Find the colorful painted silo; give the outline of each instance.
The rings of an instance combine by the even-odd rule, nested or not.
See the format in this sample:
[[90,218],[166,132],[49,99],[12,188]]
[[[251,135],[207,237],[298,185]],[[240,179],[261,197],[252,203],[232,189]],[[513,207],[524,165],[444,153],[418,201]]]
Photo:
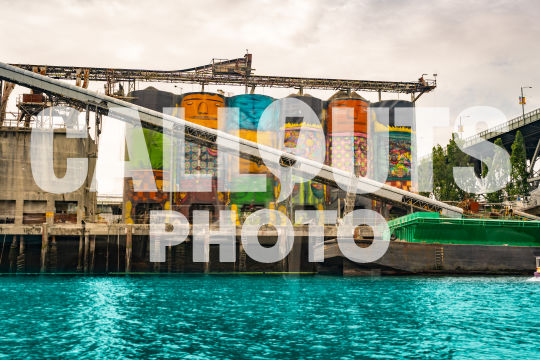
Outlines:
[[[169,174],[163,171],[163,142],[168,140],[161,133],[144,129],[145,141],[152,168],[152,174],[146,174],[148,170],[131,170],[140,172],[140,178],[144,178],[143,184],[155,182],[158,192],[135,192],[132,179],[126,178],[125,190],[126,206],[125,213],[126,221],[140,223],[148,222],[149,209],[166,209],[171,208],[180,212],[190,219],[193,210],[200,209],[210,209],[214,218],[219,207],[226,202],[223,194],[217,192],[216,170],[217,166],[217,154],[215,150],[185,141],[185,174],[207,174],[212,176],[212,190],[208,192],[185,192],[180,189],[173,193],[173,198],[171,202],[169,192],[163,192],[163,184],[169,180]],[[150,88],[143,90],[130,93],[129,97],[133,103],[161,112],[166,107],[182,106],[185,110],[184,118],[188,121],[207,127],[216,128],[218,108],[223,107],[226,101],[222,95],[210,93],[190,93],[180,96]],[[138,149],[134,149],[136,159]]]
[[[225,106],[225,99],[222,95],[213,93],[202,92],[200,93],[187,93],[183,95],[179,106],[184,109],[184,120],[213,129],[217,129],[218,113],[218,109]],[[209,148],[186,142],[186,150],[185,155],[186,159],[185,166],[185,170],[186,174],[205,174],[217,176],[217,151]]]
[[[162,153],[163,145],[163,137],[161,133],[143,128],[143,132],[146,148],[141,147],[132,149],[132,157],[129,159],[133,166],[126,174],[124,182],[124,216],[126,223],[148,223],[150,210],[159,209],[163,209],[169,206],[169,194],[163,191],[163,182],[168,180],[168,174],[163,174],[163,157]],[[131,92],[128,96],[132,103],[157,111],[162,112],[164,108],[175,106],[177,96],[170,92],[161,91],[149,86],[148,88]],[[144,170],[142,164],[143,155],[146,150],[150,159],[152,170]],[[135,188],[144,190],[154,188],[155,185],[157,191],[152,192],[146,191],[135,191]],[[140,162],[141,166],[136,165]]]
[[[407,191],[411,190],[411,147],[415,138],[412,130],[414,123],[414,111],[405,111],[400,113],[398,109],[414,109],[414,104],[408,101],[396,100],[387,100],[371,104],[371,108],[389,108],[388,126],[377,123],[378,127],[375,129],[379,134],[381,141],[388,141],[389,147],[389,166],[388,171],[387,184]],[[397,116],[403,117],[397,120]],[[387,136],[388,140],[384,137]]]
[[[365,176],[367,167],[367,129],[368,101],[355,92],[349,93],[345,91],[339,91],[328,100],[327,112],[328,116],[327,127],[327,163],[332,166],[339,169],[348,170],[345,162],[346,156],[350,156],[350,152],[354,150],[354,173],[358,176]],[[353,129],[350,130],[349,121],[334,121],[334,113],[341,108],[348,108],[352,109],[353,120]],[[351,143],[354,143],[354,149],[351,149]]]
[[[325,140],[317,138],[317,134],[321,129],[324,133],[325,123],[323,101],[310,95],[302,95],[293,94],[288,97],[295,98],[307,104],[314,112],[317,116],[318,121],[311,123],[305,119],[299,109],[292,108],[286,109],[281,109],[281,111],[286,112],[287,116],[285,119],[285,133],[284,142],[286,147],[295,148],[298,141],[298,137],[302,128],[308,137],[308,141],[306,141],[307,151],[311,153],[322,151],[326,154],[325,144]],[[305,209],[320,210],[324,209],[326,201],[326,185],[321,184],[314,181],[308,181],[294,185],[290,200],[292,215],[294,217],[294,211],[298,209]],[[318,141],[322,140],[323,149]],[[290,116],[296,113],[298,113],[298,116]]]
[[[235,96],[228,98],[227,103],[228,108],[237,108],[239,116],[228,116],[225,126],[225,130],[234,134],[234,130],[238,130],[238,136],[249,141],[258,142],[268,146],[275,146],[275,142],[277,125],[277,114],[273,112],[265,111],[270,104],[275,100],[271,97],[257,94],[246,94]],[[229,193],[230,205],[231,209],[237,211],[241,220],[252,212],[262,208],[270,208],[274,201],[274,192],[275,178],[265,166],[245,159],[239,159],[240,165],[240,173],[255,174],[266,174],[266,191],[262,192],[254,192],[250,191],[234,192]],[[250,189],[250,184],[246,183],[245,179],[238,178],[230,180],[244,189]]]
[[[238,129],[238,136],[249,141],[258,142],[268,146],[275,146],[275,132],[277,128],[277,114],[273,113],[265,112],[266,108],[274,101],[274,98],[268,96],[256,94],[244,94],[231,97],[227,99],[227,108],[238,108],[239,117],[229,116],[226,121],[225,130],[228,132]],[[268,171],[264,165],[259,165],[254,162],[240,158],[240,169],[241,173],[267,173]]]
[[[218,210],[227,202],[226,195],[217,191],[217,150],[209,148],[192,143],[186,141],[185,158],[185,174],[203,174],[212,176],[212,190],[209,192],[189,192],[183,191],[180,187],[179,192],[176,196],[176,203],[175,208],[191,220],[193,210],[203,209],[211,211],[211,220],[215,220],[218,215]],[[225,97],[219,94],[204,92],[185,93],[181,99],[180,105],[184,110],[184,120],[210,128],[216,129],[218,125],[218,109],[225,107]],[[198,180],[191,180],[195,182]]]
[[225,97],[219,94],[206,92],[194,92],[183,94],[181,99],[180,106],[184,108],[185,114],[185,119],[190,122],[214,129],[217,129],[217,119],[218,109],[225,106]]

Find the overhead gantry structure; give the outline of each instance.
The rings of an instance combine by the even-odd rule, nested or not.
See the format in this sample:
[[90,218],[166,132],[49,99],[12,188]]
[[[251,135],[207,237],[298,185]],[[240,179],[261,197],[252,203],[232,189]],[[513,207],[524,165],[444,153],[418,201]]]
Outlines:
[[[274,158],[272,165],[292,166],[293,174],[305,178],[313,177],[315,181],[335,187],[346,189],[350,192],[362,193],[362,196],[392,204],[409,210],[436,211],[448,216],[459,216],[463,213],[462,209],[413,193],[396,188],[365,178],[358,178],[353,174],[308,160],[270,147],[265,146],[213,129],[191,123],[179,118],[164,114],[126,102],[117,98],[105,95],[30,71],[6,64],[0,62],[0,79],[26,87],[38,92],[42,92],[78,107],[104,115],[108,115],[114,109],[133,109],[138,115],[137,119],[130,118],[130,115],[123,115],[120,120],[130,123],[136,120],[141,122],[142,127],[164,133],[164,122],[175,128],[181,128],[186,140],[195,143],[216,149],[218,136],[227,140],[221,149],[236,154],[243,158],[262,163],[263,159]],[[302,162],[304,166],[302,170],[292,165]]]
[[222,85],[245,86],[246,94],[250,88],[252,93],[256,87],[296,88],[302,93],[304,89],[360,91],[378,92],[380,98],[382,93],[395,93],[410,94],[412,102],[416,101],[422,94],[436,89],[436,79],[430,80],[424,79],[423,75],[415,82],[402,82],[359,80],[275,76],[265,75],[254,75],[252,67],[252,55],[248,53],[243,57],[230,60],[213,59],[211,64],[186,69],[169,71],[157,70],[110,68],[42,65],[30,64],[11,64],[15,66],[30,71],[45,73],[49,77],[56,79],[81,81],[81,77],[86,81],[95,81],[106,82],[106,95],[114,96],[120,93],[115,90],[115,84],[127,84],[127,92],[134,90],[136,82],[154,82],[187,83],[204,85]]

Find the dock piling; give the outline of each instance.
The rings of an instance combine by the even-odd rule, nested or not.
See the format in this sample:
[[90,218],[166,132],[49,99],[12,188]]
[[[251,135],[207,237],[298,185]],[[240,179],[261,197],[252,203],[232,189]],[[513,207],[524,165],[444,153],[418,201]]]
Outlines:
[[52,234],[51,239],[50,249],[49,264],[49,271],[52,272],[56,272],[58,268],[58,262],[56,236]]
[[83,263],[84,273],[88,273],[89,267],[89,262],[88,264],[89,256],[90,242],[89,238],[89,234],[85,234],[84,237],[84,246]]
[[132,246],[132,227],[129,223],[126,227],[126,242],[125,253],[126,257],[125,272],[127,273],[131,272],[131,266]]
[[20,241],[19,254],[17,257],[17,272],[24,273],[25,271],[25,257],[26,259],[25,250],[25,246],[24,239],[23,235],[20,235]]
[[79,244],[78,255],[78,259],[77,272],[82,272],[83,268],[82,260],[83,256],[83,234],[82,234],[80,235],[79,236]]
[[48,251],[49,249],[49,244],[48,227],[46,223],[45,223],[43,224],[42,225],[42,237],[41,258],[41,263],[40,272],[43,273],[47,272],[47,268],[49,255]]
[[89,264],[89,272],[93,274],[94,273],[95,257],[95,253],[96,237],[97,236],[93,235],[90,240],[90,252],[89,257],[90,255]]
[[13,238],[9,253],[9,261],[10,267],[9,265],[9,270],[12,274],[16,272],[16,265],[18,253],[18,246],[17,235],[14,235]]

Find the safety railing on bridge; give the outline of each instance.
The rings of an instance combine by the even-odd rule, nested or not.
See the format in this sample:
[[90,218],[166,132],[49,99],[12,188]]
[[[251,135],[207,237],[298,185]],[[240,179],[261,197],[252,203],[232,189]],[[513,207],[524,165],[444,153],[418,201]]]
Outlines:
[[529,124],[540,120],[540,109],[537,109],[517,117],[497,126],[483,131],[476,134],[465,139],[465,146],[469,146],[473,145],[479,141],[479,139],[490,139],[512,130]]

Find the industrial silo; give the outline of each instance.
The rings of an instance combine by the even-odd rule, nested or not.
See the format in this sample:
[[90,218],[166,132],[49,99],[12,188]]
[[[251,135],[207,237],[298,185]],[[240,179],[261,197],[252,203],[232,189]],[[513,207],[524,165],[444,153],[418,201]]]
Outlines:
[[[365,176],[367,167],[367,117],[369,104],[367,100],[355,92],[339,91],[328,100],[327,111],[328,116],[327,127],[327,163],[333,167],[344,170],[348,170],[345,161],[346,157],[352,150],[354,153],[354,173],[358,176]],[[337,110],[346,108],[353,109],[341,116],[352,115],[353,128],[351,129],[349,125],[350,119],[347,121],[339,121],[339,119],[334,119],[334,112],[337,116]],[[351,150],[351,144],[355,146]]]
[[[193,175],[199,174],[212,175],[212,188],[210,192],[187,192],[179,189],[180,193],[176,194],[175,209],[182,213],[191,220],[193,210],[207,210],[211,213],[210,217],[212,221],[217,219],[219,209],[226,201],[225,194],[217,192],[217,150],[186,141],[185,144],[185,173]],[[219,94],[206,92],[185,93],[181,98],[180,105],[184,110],[184,119],[189,122],[210,128],[216,129],[218,125],[218,109],[225,107],[225,97]],[[198,182],[194,178],[192,182]]]
[[[228,98],[227,103],[227,108],[234,108],[238,110],[238,116],[234,116],[234,112],[230,112],[225,125],[226,131],[234,135],[238,130],[238,136],[249,141],[258,142],[268,146],[275,146],[277,123],[277,113],[269,109],[265,111],[272,103],[274,99],[268,96],[257,94],[244,94]],[[239,169],[240,173],[251,174],[266,174],[266,190],[263,192],[254,192],[250,191],[232,192],[229,194],[230,206],[232,210],[238,211],[239,219],[243,219],[251,213],[262,208],[271,208],[274,201],[274,191],[275,179],[273,175],[264,165],[245,159],[239,159]],[[244,178],[229,179],[234,185],[244,189],[250,189],[252,186]]]
[[[164,209],[169,200],[169,194],[163,191],[163,180],[169,178],[167,174],[163,175],[163,135],[159,132],[147,129],[143,129],[144,137],[146,148],[137,148],[131,149],[131,157],[129,160],[133,166],[127,171],[124,181],[124,216],[126,223],[148,223],[150,210],[155,210]],[[149,87],[145,89],[134,91],[128,94],[129,101],[137,105],[161,112],[168,107],[174,107],[176,95],[170,92],[161,91],[153,87]],[[142,165],[145,149],[148,153],[152,169],[150,170],[144,169]],[[153,189],[154,184],[158,192],[142,191],[135,191],[133,181],[135,177],[139,189]],[[128,132],[127,136],[131,136]]]
[[[388,124],[382,124],[375,119],[377,136],[379,142],[388,141],[389,149],[389,163],[387,180],[387,184],[408,191],[411,189],[411,147],[415,138],[413,131],[414,123],[415,119],[414,114],[414,103],[401,100],[386,100],[371,104],[371,108],[387,108],[389,112],[388,120]],[[404,109],[402,112],[398,109]]]
[[174,107],[175,94],[168,92],[159,90],[153,87],[148,87],[142,90],[137,90],[129,93],[128,96],[129,101],[137,105],[154,110],[159,112],[163,112],[163,109],[169,107]]
[[[326,163],[332,167],[346,171],[352,172],[357,176],[366,176],[367,170],[367,123],[369,102],[361,96],[355,92],[345,91],[338,91],[328,99],[326,108],[327,120],[326,124],[327,134],[327,152]],[[344,201],[346,194],[344,190],[336,187],[327,187],[327,207],[330,209],[339,209],[340,215],[344,209]],[[357,197],[354,209],[369,208],[371,203],[362,198]],[[352,169],[350,161],[352,152]]]
[[[292,94],[287,98],[293,98],[301,101],[308,105],[317,116],[315,121],[308,120],[302,113],[300,108],[296,108],[294,104],[289,105],[288,108],[279,109],[286,115],[284,122],[285,133],[284,142],[285,147],[294,148],[297,146],[299,134],[301,130],[307,137],[307,141],[305,142],[307,153],[313,154],[322,151],[326,154],[326,146],[325,139],[319,139],[318,135],[322,131],[324,135],[325,122],[323,101],[310,95],[304,95]],[[295,184],[287,206],[283,204],[280,205],[280,209],[287,208],[294,219],[294,212],[301,209],[310,210],[324,210],[326,201],[326,185],[311,180]],[[279,193],[278,188],[275,193]]]

